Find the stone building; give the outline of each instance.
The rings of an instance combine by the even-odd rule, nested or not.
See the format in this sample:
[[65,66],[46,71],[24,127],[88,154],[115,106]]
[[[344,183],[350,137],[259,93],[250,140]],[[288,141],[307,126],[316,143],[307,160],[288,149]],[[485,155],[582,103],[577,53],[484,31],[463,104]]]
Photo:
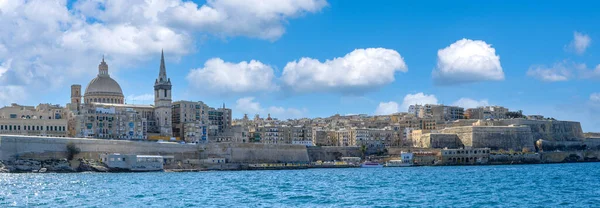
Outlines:
[[471,108],[466,110],[465,115],[467,119],[482,119],[486,120],[491,119],[506,119],[508,115],[506,115],[509,111],[509,109],[501,106],[483,106],[481,107],[475,108]]
[[36,107],[30,106],[24,106],[16,104],[11,104],[13,105],[0,108],[0,134],[25,135],[41,136],[64,137],[68,135],[68,120],[66,115],[67,113],[63,107],[57,105],[41,104]]
[[[231,130],[232,124],[232,111],[224,106],[221,108],[213,108],[200,101],[196,102],[192,101],[178,101],[173,103],[171,111],[172,111],[173,133],[175,137],[184,137],[187,135],[193,135],[198,139],[191,139],[185,138],[185,140],[195,140],[195,142],[208,142],[210,137],[225,136],[224,134],[233,133]],[[188,126],[187,130],[184,126]]]
[[473,148],[471,149],[442,149],[439,154],[438,160],[440,161],[440,164],[449,165],[454,165],[477,164],[487,164],[489,160],[490,150],[489,148]]
[[364,146],[368,148],[372,148],[379,149],[395,145],[399,139],[393,130],[389,129],[372,129],[360,128],[356,128],[351,130],[352,141],[355,141],[356,146]]
[[[110,77],[108,69],[108,65],[103,58],[98,68],[98,75],[90,81],[86,88],[83,98],[81,98],[81,85],[76,84],[71,86],[71,102],[67,105],[72,114],[70,124],[76,126],[68,128],[73,131],[73,136],[103,138],[130,139],[147,139],[148,136],[160,136],[167,138],[172,137],[171,94],[171,80],[167,77],[164,57],[164,53],[161,53],[161,58],[158,78],[155,80],[154,89],[155,100],[154,105],[132,105],[126,104],[121,87],[115,80]],[[127,123],[125,127],[121,126],[121,123]],[[110,119],[109,123],[105,123],[106,119]],[[135,127],[125,128],[133,124]],[[119,124],[111,123],[118,120]],[[138,133],[139,130],[146,131],[142,133]],[[100,118],[104,119],[100,122]]]
[[144,114],[139,112],[152,113],[154,107],[147,105],[135,105],[104,103],[95,103],[93,104],[87,104],[83,106],[84,111],[74,117],[74,126],[76,137],[101,138],[108,139],[147,140],[148,123]]

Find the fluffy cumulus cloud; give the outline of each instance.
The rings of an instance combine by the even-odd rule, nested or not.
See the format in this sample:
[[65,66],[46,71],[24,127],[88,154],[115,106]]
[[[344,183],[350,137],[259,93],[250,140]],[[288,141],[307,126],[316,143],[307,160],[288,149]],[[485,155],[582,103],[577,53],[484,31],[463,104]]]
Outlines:
[[583,54],[590,45],[591,43],[591,38],[586,34],[580,33],[576,31],[575,31],[573,35],[574,37],[573,41],[569,44],[569,49],[573,50],[576,53],[581,55],[582,54]]
[[408,111],[408,109],[410,105],[421,104],[421,105],[426,104],[438,104],[438,101],[435,95],[430,95],[419,92],[420,93],[412,94],[407,94],[404,98],[401,107],[400,111]]
[[387,115],[399,112],[399,104],[393,101],[389,101],[391,102],[380,102],[375,112],[375,115]]
[[500,57],[496,54],[496,50],[489,44],[483,41],[479,40],[462,39],[457,41],[449,46],[445,48],[438,50],[437,66],[433,71],[433,77],[436,83],[444,85],[493,80],[491,81],[504,80],[504,75],[500,61]]
[[308,13],[314,13],[318,12],[323,8],[328,5],[326,0],[247,0],[243,1],[235,0],[209,0],[206,5],[200,6],[190,2],[183,3],[166,12],[169,17],[168,21],[173,23],[203,31],[207,31],[219,34],[228,35],[243,35],[247,36],[273,40],[277,39],[283,35],[285,31],[284,23],[287,19],[296,17]]
[[102,54],[106,54],[108,62],[112,70],[157,58],[162,48],[167,56],[173,56],[177,58],[195,51],[194,36],[206,34],[222,37],[244,36],[274,41],[283,35],[288,20],[312,13],[320,12],[328,3],[324,0],[250,0],[246,1],[220,0],[210,0],[203,4],[180,0],[157,0],[153,1],[139,0],[124,1],[90,0],[67,1],[63,0],[50,1],[40,0],[0,0],[0,73],[0,86],[21,86],[27,92],[33,92],[56,89],[91,77],[97,72],[96,67]]
[[540,80],[549,82],[566,81],[573,79],[600,79],[600,65],[599,65],[592,69],[588,68],[586,64],[573,62],[572,61],[564,60],[565,61],[558,62],[551,66],[539,65],[535,65],[531,66],[527,72],[527,75]]
[[250,118],[252,115],[259,114],[263,116],[263,117],[269,114],[274,118],[283,119],[288,119],[301,118],[306,116],[308,112],[308,109],[287,108],[279,106],[262,107],[260,103],[257,100],[256,102],[254,97],[244,97],[237,100],[235,108],[236,111],[241,113],[248,114]]
[[281,79],[284,85],[296,92],[331,91],[350,92],[363,91],[379,87],[394,81],[394,76],[396,72],[405,72],[408,70],[403,58],[397,51],[383,48],[369,48],[365,49],[357,49],[343,56],[322,62],[312,58],[302,58],[296,61],[290,62],[284,67]]
[[466,109],[469,108],[474,108],[482,106],[489,106],[489,103],[487,99],[477,100],[476,100],[469,98],[460,98],[460,99],[454,102],[453,105],[456,106],[462,107]]
[[264,91],[272,91],[277,90],[277,86],[274,82],[274,71],[272,67],[255,60],[248,62],[244,61],[237,63],[226,62],[218,58],[214,58],[209,60],[205,63],[203,68],[194,69],[190,71],[186,78],[192,87],[214,93],[224,94],[233,93],[246,93]]

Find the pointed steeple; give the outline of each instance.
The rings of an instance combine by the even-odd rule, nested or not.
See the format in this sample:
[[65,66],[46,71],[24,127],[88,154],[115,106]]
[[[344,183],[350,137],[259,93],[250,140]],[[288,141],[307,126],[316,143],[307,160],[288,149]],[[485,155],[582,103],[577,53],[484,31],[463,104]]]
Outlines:
[[159,78],[158,82],[166,82],[167,80],[166,70],[164,58],[164,50],[161,50],[161,61],[160,65]]

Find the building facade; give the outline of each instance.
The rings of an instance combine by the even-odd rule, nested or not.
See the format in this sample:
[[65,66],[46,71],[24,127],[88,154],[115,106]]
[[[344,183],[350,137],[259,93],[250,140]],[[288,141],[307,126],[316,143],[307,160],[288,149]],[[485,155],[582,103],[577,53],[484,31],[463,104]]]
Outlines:
[[69,126],[68,131],[70,136],[113,139],[148,139],[149,136],[159,136],[164,139],[172,137],[171,82],[166,73],[166,68],[164,58],[164,53],[161,53],[161,58],[158,77],[155,81],[154,88],[154,105],[136,105],[126,104],[121,87],[115,80],[110,77],[108,69],[108,65],[103,58],[98,68],[98,75],[90,81],[85,90],[83,100],[81,97],[81,85],[75,84],[71,86],[71,103],[68,104],[69,116]]
[[68,120],[66,114],[67,113],[63,107],[57,105],[41,104],[36,107],[30,106],[24,106],[16,104],[11,104],[13,105],[0,108],[0,134],[25,135],[60,137],[64,137],[68,136]]

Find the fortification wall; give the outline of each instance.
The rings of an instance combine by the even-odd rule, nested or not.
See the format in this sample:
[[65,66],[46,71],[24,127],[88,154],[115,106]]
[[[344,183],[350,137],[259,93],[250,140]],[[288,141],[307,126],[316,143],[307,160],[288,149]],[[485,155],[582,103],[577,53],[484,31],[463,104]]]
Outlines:
[[522,150],[523,148],[534,149],[534,142],[530,128],[525,126],[468,126],[462,127],[449,128],[442,130],[442,133],[447,133],[456,134],[465,147],[482,148],[490,148],[493,150],[497,150],[501,149],[508,150],[512,149],[515,150]]
[[541,161],[541,155],[537,153],[529,153],[525,154],[494,154],[490,155],[489,160],[489,164],[531,164],[540,163]]
[[462,144],[460,140],[456,134],[455,134],[434,133],[433,133],[429,135],[430,139],[430,147],[428,148],[449,148],[454,149],[462,147]]
[[201,155],[202,159],[210,157],[219,157],[226,158],[229,163],[270,163],[295,162],[309,162],[309,159],[306,146],[302,145],[265,144],[257,143],[212,143],[202,146],[203,151]]
[[323,147],[317,146],[307,147],[308,154],[310,161],[316,161],[320,160],[323,161],[327,161],[340,160],[341,157],[361,157],[362,153],[359,147],[347,147],[327,146]]
[[142,142],[115,140],[88,139],[76,138],[48,137],[24,136],[16,136],[0,135],[0,160],[11,160],[16,158],[41,160],[66,158],[67,154],[66,147],[68,143],[72,143],[81,150],[80,154],[75,155],[75,158],[98,159],[100,154],[107,153],[140,154],[174,156],[176,160],[190,159],[194,159],[199,157],[197,145],[180,144],[170,143]]
[[423,148],[457,148],[462,147],[462,144],[456,133],[428,133],[420,136],[416,138],[413,138],[413,143],[414,147]]
[[532,134],[534,140],[542,139],[552,141],[582,141],[585,137],[579,122],[567,121],[545,120],[537,120],[515,119],[508,119],[502,120],[494,121],[494,125],[498,125],[503,126],[513,125],[517,126],[524,125],[530,127]]

